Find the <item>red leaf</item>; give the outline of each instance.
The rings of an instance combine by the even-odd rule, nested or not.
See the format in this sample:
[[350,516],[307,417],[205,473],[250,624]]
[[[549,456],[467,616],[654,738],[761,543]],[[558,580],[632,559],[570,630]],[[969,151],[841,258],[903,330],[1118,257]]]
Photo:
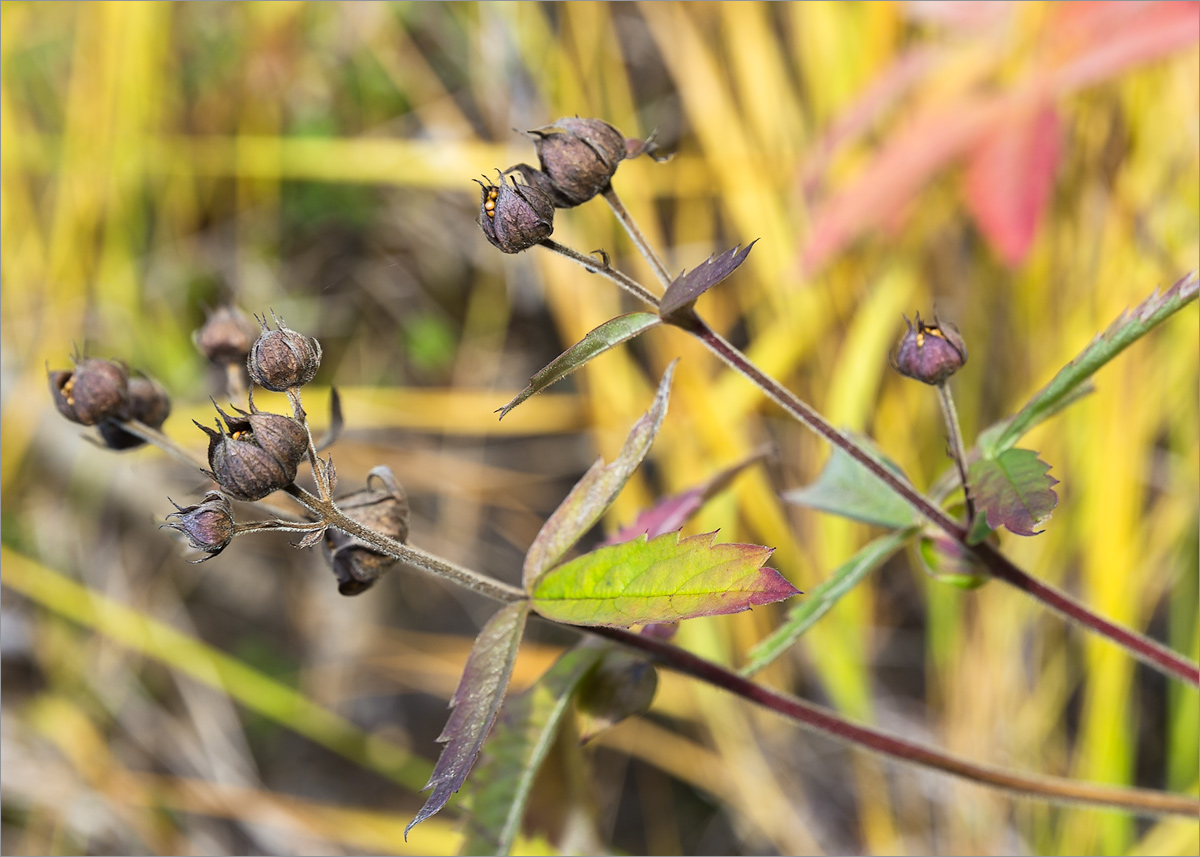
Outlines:
[[936,173],[971,147],[992,127],[1006,104],[999,98],[962,101],[924,112],[891,139],[850,185],[824,204],[816,213],[813,228],[803,255],[804,268],[812,272],[861,234],[885,222],[899,212]]
[[1059,67],[1053,76],[1058,92],[1067,92],[1110,78],[1127,69],[1157,59],[1194,43],[1200,33],[1200,5],[1193,2],[1097,2],[1093,3],[1065,3],[1053,7],[1056,18],[1049,27]]
[[967,169],[966,192],[968,207],[993,249],[1009,266],[1016,266],[1024,260],[1031,246],[1052,190],[1059,156],[1060,125],[1057,113],[1052,104],[1025,105],[1015,102],[1010,112],[1010,121],[999,123],[994,134],[985,139],[971,156]]

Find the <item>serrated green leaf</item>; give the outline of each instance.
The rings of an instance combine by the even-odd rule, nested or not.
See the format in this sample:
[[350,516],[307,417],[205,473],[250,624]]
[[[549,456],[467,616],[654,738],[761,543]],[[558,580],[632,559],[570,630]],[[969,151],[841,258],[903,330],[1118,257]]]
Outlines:
[[546,572],[530,590],[535,610],[546,618],[571,624],[626,627],[637,624],[663,623],[701,616],[739,612],[755,605],[776,602],[799,592],[773,569],[761,568],[773,549],[743,544],[713,544],[715,532],[679,539],[678,533],[668,533],[650,541],[644,537],[599,549]]
[[539,576],[552,566],[598,521],[647,454],[667,410],[670,385],[675,365],[673,361],[661,380],[652,406],[633,427],[616,459],[609,466],[598,460],[585,474],[542,527],[526,554],[523,571],[524,586],[528,592]]
[[1200,286],[1196,271],[1191,271],[1161,295],[1157,291],[1131,311],[1125,311],[1102,333],[1097,336],[1081,353],[1054,376],[1048,384],[1035,394],[1015,416],[990,428],[980,435],[978,445],[985,457],[994,458],[1013,446],[1029,429],[1078,399],[1088,391],[1083,388],[1092,374],[1126,348],[1176,312],[1196,299]]
[[471,812],[466,825],[466,836],[460,854],[508,855],[519,831],[534,781],[550,749],[580,681],[594,669],[609,647],[588,640],[566,651],[535,684],[522,693],[509,698],[492,733],[484,747],[482,758],[467,787],[471,800]]
[[[787,502],[828,512],[863,522],[890,528],[902,528],[916,523],[916,514],[908,503],[881,480],[848,454],[835,447],[822,472],[814,482],[802,488],[784,492],[782,497]],[[880,463],[903,478],[900,468],[880,453],[864,438],[856,438],[861,446]]]
[[1015,448],[1004,451],[995,459],[983,458],[971,463],[968,473],[972,488],[972,495],[979,512],[986,514],[987,525],[993,529],[1003,526],[1017,535],[1032,536],[1042,532],[1034,528],[1047,518],[1057,504],[1057,494],[1051,488],[1059,481],[1048,475],[1049,465],[1039,459],[1035,451]]
[[529,611],[529,601],[519,601],[504,607],[492,617],[479,634],[468,657],[461,680],[450,703],[453,709],[446,726],[437,740],[446,743],[429,781],[424,788],[433,790],[423,807],[405,829],[405,839],[410,829],[438,812],[463,784],[493,724],[507,689]]
[[635,312],[612,319],[592,330],[579,342],[569,348],[531,378],[529,385],[507,404],[498,410],[500,420],[523,401],[572,373],[600,354],[635,337],[661,321],[655,313]]
[[764,668],[786,651],[813,625],[831,609],[839,599],[849,592],[871,572],[897,551],[914,532],[910,527],[873,540],[842,565],[792,609],[784,623],[751,650],[748,661],[739,672],[744,676],[750,676]]

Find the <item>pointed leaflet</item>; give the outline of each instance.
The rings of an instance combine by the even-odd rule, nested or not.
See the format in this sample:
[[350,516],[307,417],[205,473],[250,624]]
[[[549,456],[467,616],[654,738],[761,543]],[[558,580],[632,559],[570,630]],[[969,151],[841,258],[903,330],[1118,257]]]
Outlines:
[[591,331],[579,342],[572,346],[532,377],[528,386],[511,401],[498,411],[501,419],[510,411],[525,400],[575,371],[600,354],[633,338],[648,328],[660,323],[659,317],[653,313],[639,312],[620,316],[608,321]]
[[545,573],[531,588],[534,609],[546,618],[571,624],[626,627],[637,624],[663,623],[701,616],[739,612],[755,605],[772,603],[797,594],[798,590],[772,569],[761,567],[773,549],[745,544],[712,544],[716,532],[679,539],[678,533],[668,533],[649,541],[643,536],[632,541],[601,548]]
[[601,517],[646,455],[666,413],[670,386],[675,364],[671,363],[661,380],[652,406],[633,427],[616,459],[607,466],[599,459],[579,481],[541,529],[527,552],[523,573],[524,588],[528,591],[540,575],[560,559]]
[[745,260],[757,239],[744,248],[735,247],[719,256],[715,255],[691,270],[683,273],[668,286],[660,302],[660,315],[665,318],[692,304],[703,293],[727,277]]
[[767,456],[767,451],[760,451],[724,470],[704,483],[687,491],[665,499],[643,513],[630,525],[621,529],[605,540],[605,544],[615,544],[630,540],[643,534],[652,539],[664,533],[679,530],[702,506],[705,501],[726,488],[741,471]]
[[548,753],[580,681],[591,672],[608,647],[585,641],[565,652],[535,684],[522,693],[510,698],[484,748],[483,755],[467,787],[471,799],[471,813],[466,826],[467,837],[461,849],[462,854],[508,854],[518,833],[536,775]]
[[461,680],[451,701],[452,713],[438,741],[446,743],[429,781],[424,788],[433,790],[423,807],[405,829],[405,838],[412,827],[437,813],[463,784],[495,719],[505,694],[529,611],[529,602],[521,601],[506,606],[493,616],[480,632],[468,658]]
[[994,458],[1014,445],[1029,429],[1082,395],[1082,387],[1097,370],[1123,350],[1173,314],[1196,299],[1200,284],[1195,270],[1179,280],[1161,296],[1157,291],[1131,311],[1125,311],[1101,334],[1096,337],[1077,357],[1056,374],[1046,386],[1036,393],[1014,417],[991,427],[980,435],[978,444],[985,457]]
[[[867,523],[891,528],[904,527],[914,523],[916,518],[912,507],[881,480],[848,454],[835,447],[818,479],[803,488],[783,492],[782,498],[787,502],[817,509]],[[857,438],[859,444],[877,461],[900,476],[904,476],[898,466],[885,457],[864,438]]]
[[986,513],[986,522],[993,530],[1003,526],[1017,535],[1032,536],[1042,532],[1033,528],[1047,518],[1057,504],[1057,495],[1051,488],[1059,481],[1048,475],[1049,465],[1039,460],[1035,451],[1016,448],[1007,450],[994,459],[982,458],[972,463],[968,471],[974,499],[979,510]]
[[881,537],[867,544],[791,610],[785,622],[751,650],[748,661],[739,672],[743,676],[750,676],[767,666],[792,646],[804,633],[833,607],[841,597],[849,592],[864,579],[867,574],[887,560],[912,534],[912,529],[904,529]]

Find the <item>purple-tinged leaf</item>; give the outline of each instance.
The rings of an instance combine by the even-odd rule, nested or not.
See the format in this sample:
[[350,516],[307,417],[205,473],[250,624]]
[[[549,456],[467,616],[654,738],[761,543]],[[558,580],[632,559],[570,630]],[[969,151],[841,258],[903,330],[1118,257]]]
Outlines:
[[661,321],[654,313],[636,312],[614,318],[592,330],[579,342],[569,348],[532,377],[528,386],[506,405],[498,411],[500,419],[525,400],[575,371],[600,354],[633,338]]
[[609,649],[595,669],[584,678],[578,694],[578,706],[580,718],[579,733],[580,743],[585,743],[632,715],[643,713],[649,709],[657,688],[657,672],[654,666],[645,656],[620,649]]
[[1083,395],[1091,375],[1126,348],[1173,314],[1196,299],[1200,286],[1196,270],[1179,280],[1162,295],[1157,291],[1132,310],[1126,310],[1102,333],[1098,335],[1079,355],[1056,374],[1014,417],[990,427],[979,436],[978,445],[984,457],[994,458],[1014,445],[1028,430]]
[[546,618],[571,624],[625,627],[637,624],[673,622],[693,617],[733,613],[790,597],[800,592],[773,569],[761,567],[774,549],[744,544],[713,544],[715,532],[679,539],[678,533],[668,533],[649,541],[643,536],[632,541],[600,548],[546,572],[531,588],[534,609]]
[[[916,522],[916,514],[908,502],[864,466],[839,448],[835,447],[823,470],[815,481],[804,487],[784,492],[781,497],[789,503],[817,509],[866,523],[892,528],[906,527]],[[899,467],[888,459],[865,438],[859,438],[859,445],[878,462],[903,479],[903,474]]]
[[523,580],[526,591],[530,591],[539,576],[552,566],[598,521],[647,454],[666,412],[675,363],[671,363],[661,380],[652,406],[633,427],[616,459],[608,466],[600,459],[589,469],[543,526],[528,550],[523,567]]
[[1059,481],[1048,475],[1049,465],[1038,459],[1036,451],[1014,448],[1005,451],[996,458],[981,458],[971,464],[968,471],[973,497],[980,512],[986,513],[987,523],[993,530],[1003,526],[1017,535],[1032,536],[1042,531],[1034,529],[1048,517],[1057,504],[1057,493],[1051,489]]
[[634,522],[618,531],[605,540],[604,544],[615,544],[633,539],[640,535],[646,535],[651,539],[668,532],[678,531],[702,506],[702,504],[727,487],[740,472],[765,457],[767,453],[764,449],[722,471],[704,483],[689,490],[665,499],[639,515]]
[[506,606],[493,616],[480,632],[470,653],[460,682],[451,701],[452,712],[446,726],[437,740],[446,744],[424,789],[434,789],[425,804],[405,829],[405,839],[412,827],[437,813],[463,784],[492,726],[505,695],[529,611],[529,601],[520,601]]
[[510,852],[519,831],[534,781],[553,743],[581,680],[591,672],[609,647],[586,641],[566,651],[537,682],[525,691],[508,699],[492,733],[485,744],[480,762],[466,787],[471,799],[471,812],[466,827],[466,839],[460,851],[464,854],[506,855]]
[[703,293],[727,277],[744,262],[757,239],[743,248],[735,247],[718,256],[714,254],[707,260],[689,271],[685,271],[668,286],[660,302],[660,316],[666,318],[691,305]]
[[744,676],[750,676],[767,666],[793,646],[796,641],[846,594],[865,579],[866,575],[884,562],[911,537],[913,529],[892,532],[869,543],[836,570],[804,599],[792,607],[785,622],[752,649],[747,662],[738,673]]

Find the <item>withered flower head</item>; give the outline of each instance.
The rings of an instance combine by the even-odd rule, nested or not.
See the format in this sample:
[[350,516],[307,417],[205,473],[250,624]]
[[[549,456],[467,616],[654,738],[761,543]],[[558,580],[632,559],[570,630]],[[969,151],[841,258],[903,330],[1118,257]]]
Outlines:
[[908,329],[890,358],[893,368],[905,376],[933,385],[941,384],[967,362],[967,349],[959,332],[953,324],[943,324],[935,316],[934,325],[926,325],[918,312],[915,325],[905,317]]
[[[147,377],[131,377],[128,382],[128,418],[139,421],[152,429],[160,429],[170,413],[171,405],[168,393],[158,384]],[[113,420],[106,420],[99,425],[99,431],[109,449],[119,450],[130,449],[143,445],[145,441],[121,427],[120,423]]]
[[320,366],[322,351],[318,341],[288,328],[282,319],[276,318],[277,330],[269,330],[265,318],[259,319],[262,330],[261,334],[253,343],[247,361],[247,367],[251,377],[255,382],[266,389],[276,392],[282,392],[310,383]]
[[257,327],[247,316],[231,304],[225,304],[208,313],[205,324],[193,333],[193,340],[199,350],[213,363],[219,365],[231,365],[245,361],[258,334]]
[[540,170],[521,163],[509,171],[520,172],[529,184],[544,192],[557,208],[570,208],[586,202],[607,188],[621,161],[646,153],[657,160],[663,160],[652,140],[627,139],[615,128],[602,120],[564,117],[549,125],[530,131],[535,137]]
[[247,501],[258,500],[292,483],[295,479],[299,464],[307,452],[307,434],[303,426],[291,417],[257,411],[251,398],[249,413],[236,408],[237,416],[230,416],[217,407],[226,427],[217,420],[217,431],[196,423],[209,437],[208,460],[211,470],[208,474],[227,493],[236,499]]
[[76,358],[74,370],[68,371],[54,371],[49,373],[50,388],[57,408],[61,414],[69,420],[87,426],[95,425],[107,419],[123,419],[128,417],[129,396],[128,389],[128,371],[125,366],[117,362],[95,358]]
[[[376,531],[402,542],[407,541],[409,507],[405,492],[389,469],[381,466],[372,470],[367,479],[367,488],[338,499],[337,504],[350,518]],[[345,596],[357,595],[371,587],[381,574],[395,563],[394,559],[377,551],[365,543],[340,531],[331,528],[326,530],[324,540],[327,555],[337,579],[339,592]],[[379,483],[373,488],[372,481]]]
[[501,183],[497,185],[475,181],[481,186],[480,225],[489,242],[506,253],[516,253],[533,246],[550,235],[553,230],[554,207],[550,199],[537,188],[519,184],[511,177],[507,182],[501,174]]
[[191,547],[203,552],[207,555],[193,562],[199,563],[212,558],[225,549],[233,538],[234,526],[231,507],[227,498],[219,492],[207,492],[202,503],[183,507],[171,501],[178,511],[167,516],[168,522],[162,526],[177,530],[186,537]]

